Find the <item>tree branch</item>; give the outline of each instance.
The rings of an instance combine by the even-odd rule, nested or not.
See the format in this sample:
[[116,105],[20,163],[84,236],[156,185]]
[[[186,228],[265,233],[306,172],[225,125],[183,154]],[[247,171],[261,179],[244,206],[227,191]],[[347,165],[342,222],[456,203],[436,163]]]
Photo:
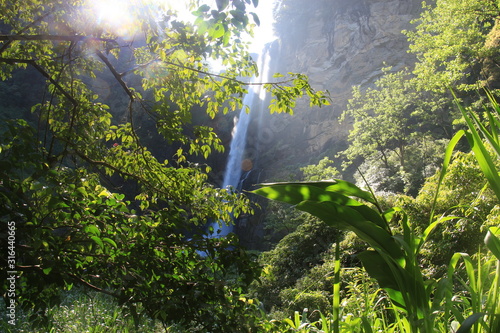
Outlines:
[[36,40],[43,41],[41,40],[60,41],[68,41],[72,42],[89,41],[94,41],[109,42],[116,43],[116,40],[112,39],[104,38],[99,38],[90,36],[76,35],[47,35],[41,34],[43,35],[0,35],[0,41],[10,41],[8,42],[19,40]]
[[[18,34],[22,33],[26,31],[37,24],[45,18],[53,13],[53,10],[50,11],[37,18],[19,31]],[[9,46],[12,41],[13,40],[8,40],[10,41],[5,42],[0,49],[0,54]]]
[[17,63],[21,63],[28,64],[32,66],[46,78],[55,86],[57,90],[58,90],[76,107],[79,103],[55,80],[39,65],[37,64],[35,60],[18,59],[6,58],[1,58],[0,56],[0,62],[2,62],[7,63],[12,65]]
[[89,288],[102,293],[112,296],[116,298],[120,298],[120,295],[106,290],[93,285],[90,283],[80,278],[73,274],[69,273],[68,276],[72,277],[74,279],[79,283]]
[[173,63],[175,62],[163,61],[167,64],[180,68],[191,70],[195,72],[213,77],[216,77],[226,79],[235,82],[239,84],[248,86],[257,85],[263,85],[267,84],[272,85],[276,85],[285,84],[290,82],[294,79],[290,79],[282,81],[274,82],[245,82],[237,79],[222,75],[218,74],[216,74],[186,66],[179,64]]
[[125,91],[129,97],[132,102],[135,98],[133,92],[131,91],[123,80],[121,75],[117,72],[113,65],[112,65],[108,59],[100,50],[96,50],[96,53],[99,58],[104,62],[115,78]]

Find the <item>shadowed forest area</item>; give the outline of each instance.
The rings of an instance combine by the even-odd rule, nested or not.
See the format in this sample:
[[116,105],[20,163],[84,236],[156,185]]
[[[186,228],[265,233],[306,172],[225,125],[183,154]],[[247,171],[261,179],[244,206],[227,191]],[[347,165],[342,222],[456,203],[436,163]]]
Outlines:
[[[500,33],[500,4],[494,0],[440,0],[424,2],[409,0],[282,0],[263,4],[264,0],[185,1],[181,4],[162,0],[32,0],[0,1],[0,240],[2,332],[318,332],[329,333],[352,332],[500,332]],[[257,55],[251,40],[276,35]]]

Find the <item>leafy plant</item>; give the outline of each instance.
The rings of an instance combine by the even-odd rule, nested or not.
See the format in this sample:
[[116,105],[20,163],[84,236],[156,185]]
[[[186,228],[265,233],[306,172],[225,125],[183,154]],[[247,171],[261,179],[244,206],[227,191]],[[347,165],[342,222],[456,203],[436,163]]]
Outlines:
[[[408,324],[412,331],[429,330],[433,327],[434,313],[435,307],[430,301],[430,296],[433,291],[433,283],[425,280],[419,267],[417,258],[419,250],[437,223],[431,224],[422,237],[417,237],[413,232],[405,215],[396,209],[383,212],[372,193],[364,191],[349,182],[338,180],[334,182],[319,182],[276,184],[268,184],[253,192],[272,199],[294,204],[299,209],[310,213],[320,218],[328,224],[341,229],[352,231],[367,243],[373,250],[368,250],[358,255],[369,274],[377,280],[380,285],[388,294],[394,306],[405,313]],[[402,235],[395,234],[388,224],[396,212],[401,214],[400,224],[403,231]],[[373,205],[375,209],[363,203],[359,199],[364,200]]]
[[[213,151],[223,151],[222,141],[211,127],[193,123],[193,110],[202,108],[208,118],[242,108],[248,84],[242,78],[257,75],[257,68],[241,38],[260,22],[251,8],[259,4],[257,0],[218,1],[211,6],[193,1],[183,2],[193,13],[193,22],[186,21],[163,3],[154,6],[143,0],[129,7],[132,22],[127,25],[129,36],[124,35],[94,12],[92,1],[62,0],[44,1],[22,0],[13,2],[0,0],[0,78],[16,84],[19,72],[28,68],[39,77],[41,95],[36,105],[30,105],[35,127],[22,120],[2,122],[0,132],[0,248],[7,253],[7,227],[15,223],[18,252],[13,270],[18,272],[16,301],[19,307],[35,314],[60,303],[60,289],[70,290],[76,285],[111,296],[136,319],[143,313],[166,324],[174,322],[187,330],[234,332],[247,329],[249,318],[243,319],[249,304],[239,300],[259,270],[254,258],[239,247],[235,235],[222,239],[206,238],[205,225],[210,221],[232,222],[233,218],[252,210],[246,197],[217,188],[209,182],[210,167],[188,162],[192,158],[206,159]],[[314,105],[329,103],[325,93],[313,91],[304,75],[292,74],[264,84],[272,96],[271,112],[292,112],[296,97],[307,96]],[[156,138],[176,154],[155,154],[145,145],[136,120],[138,115],[150,117],[155,124]],[[121,106],[107,105],[97,80],[104,81]],[[211,61],[218,61],[226,68],[223,75],[209,72]],[[7,291],[6,269],[0,274],[2,295]],[[34,316],[42,326],[47,324],[47,316]],[[23,95],[31,93],[32,86],[24,85]],[[8,261],[2,256],[0,264],[5,269]]]
[[[480,254],[476,267],[466,253],[458,253],[453,256],[448,269],[448,277],[436,281],[425,278],[420,267],[418,257],[420,250],[438,224],[455,217],[451,216],[434,219],[434,211],[431,211],[431,222],[421,235],[417,235],[404,212],[398,208],[383,211],[372,192],[367,192],[346,181],[336,181],[293,183],[282,183],[266,184],[253,192],[271,199],[293,204],[297,208],[315,215],[330,225],[342,229],[352,231],[369,245],[369,249],[358,255],[367,271],[387,293],[394,309],[396,320],[392,327],[407,332],[429,332],[437,327],[446,328],[452,314],[461,325],[457,332],[477,332],[479,328],[475,323],[479,322],[488,333],[498,329],[500,317],[499,284],[499,250],[498,227],[490,227],[485,239],[485,244],[497,259],[483,261]],[[480,120],[474,113],[468,112],[459,104],[460,109],[470,130],[458,132],[450,142],[447,148],[434,201],[436,201],[439,193],[439,187],[446,173],[455,147],[462,136],[466,137],[484,174],[500,200],[500,180],[497,169],[485,143],[489,144],[493,152],[500,157],[500,146],[498,136],[500,125],[500,107],[489,94],[493,109],[485,108],[486,122]],[[453,279],[459,259],[464,259],[468,280],[459,280],[469,295],[458,302],[453,295]],[[390,227],[391,219],[399,222],[398,228]],[[465,304],[466,309],[459,310]]]

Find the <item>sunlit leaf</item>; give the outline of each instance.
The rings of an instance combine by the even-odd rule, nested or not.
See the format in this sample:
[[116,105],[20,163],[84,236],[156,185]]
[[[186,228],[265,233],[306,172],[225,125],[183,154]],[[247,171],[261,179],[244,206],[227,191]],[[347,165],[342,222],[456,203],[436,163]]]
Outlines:
[[102,248],[104,247],[103,242],[99,237],[95,236],[91,236],[91,238],[98,246]]
[[499,261],[500,259],[500,227],[490,227],[488,231],[484,240],[484,242],[488,248],[495,256]]

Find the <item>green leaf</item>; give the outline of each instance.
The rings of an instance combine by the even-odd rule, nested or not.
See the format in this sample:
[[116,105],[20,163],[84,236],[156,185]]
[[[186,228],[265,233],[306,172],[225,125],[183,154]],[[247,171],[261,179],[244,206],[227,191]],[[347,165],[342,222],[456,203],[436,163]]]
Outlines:
[[99,237],[95,236],[91,236],[91,238],[96,244],[102,248],[104,247],[102,240]]
[[100,235],[100,231],[96,226],[92,225],[87,225],[84,230],[88,233],[91,234],[98,236]]
[[[478,119],[473,114],[469,114],[459,102],[454,94],[455,101],[465,120],[468,126],[468,132],[465,132],[466,137],[480,167],[483,173],[487,179],[491,188],[495,193],[498,199],[500,200],[500,177],[492,158],[482,140],[484,138],[478,133],[483,133],[489,141],[492,146],[497,148],[499,147],[495,144],[496,140],[491,138],[488,132]],[[476,125],[479,129],[479,132],[476,128]],[[490,124],[493,126],[496,124]]]
[[215,39],[217,39],[223,37],[226,31],[225,30],[224,26],[222,24],[218,24],[214,26],[214,29],[210,29],[210,35]]
[[87,197],[88,195],[88,194],[85,188],[84,187],[80,187],[75,190],[84,197]]
[[340,205],[344,205],[349,206],[363,216],[367,220],[371,221],[389,232],[389,228],[384,218],[376,211],[356,200],[349,197],[354,196],[372,203],[376,202],[371,193],[362,190],[353,184],[342,180],[337,180],[333,181],[308,182],[290,183],[274,183],[262,184],[264,187],[253,191],[253,193],[266,197],[269,199],[280,201],[295,205],[303,201],[330,201]]
[[471,315],[463,321],[460,327],[456,332],[457,333],[466,333],[470,332],[471,329],[474,324],[481,318],[486,314],[483,313],[476,313]]
[[210,6],[206,4],[203,5],[198,8],[198,11],[203,12],[208,12],[210,10]]
[[45,268],[44,267],[43,272],[45,275],[49,275],[53,268],[51,267],[47,267],[49,268]]
[[[328,200],[328,196],[331,193],[335,193],[347,196],[355,196],[371,203],[375,203],[375,200],[370,193],[362,190],[353,184],[343,180],[337,179],[333,181],[303,182],[291,183],[267,183],[261,184],[263,187],[253,192],[259,195],[265,196],[271,199],[275,199],[266,195],[267,193],[273,196],[277,196],[283,198],[274,200],[278,200],[283,201],[291,199],[290,195],[294,192],[303,195],[302,200],[312,200],[323,201]],[[317,196],[321,195],[324,200],[313,199],[315,195]],[[293,198],[297,198],[293,194]],[[287,202],[293,204],[293,202]]]
[[115,241],[109,238],[106,237],[101,239],[103,240],[101,241],[106,242],[115,248],[117,248],[117,245]]
[[343,229],[355,232],[357,236],[368,243],[369,245],[386,253],[403,268],[405,265],[404,255],[398,244],[389,233],[377,224],[367,220],[358,212],[353,208],[336,204],[336,203],[327,201],[323,202],[305,201],[298,204],[296,208],[307,212],[319,218],[329,225]]
[[380,286],[382,288],[388,293],[391,300],[395,305],[403,309],[406,309],[406,304],[402,293],[399,289],[398,282],[394,274],[390,274],[391,268],[386,261],[378,252],[369,250],[356,255],[362,262],[364,267],[370,276],[376,279]]
[[98,195],[98,197],[108,197],[111,193],[107,190],[105,189],[101,191]]
[[500,227],[490,227],[488,231],[484,240],[484,242],[488,248],[499,261],[500,259],[500,240],[498,237],[500,234]]

